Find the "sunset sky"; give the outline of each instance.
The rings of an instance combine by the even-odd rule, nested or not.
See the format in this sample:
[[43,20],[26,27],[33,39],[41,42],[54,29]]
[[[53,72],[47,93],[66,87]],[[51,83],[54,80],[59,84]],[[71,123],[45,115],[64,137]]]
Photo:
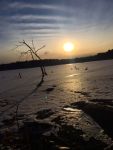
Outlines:
[[[105,51],[113,48],[113,0],[0,0],[0,63],[11,62],[18,60],[20,54],[19,50],[10,50],[17,45],[19,41],[26,40],[29,44],[33,39],[35,45],[37,48],[44,44],[47,46],[42,50],[40,51],[40,55],[43,58],[69,58],[78,57],[96,54],[96,53]],[[66,42],[70,42],[74,44],[74,48],[72,52],[68,53],[69,52],[64,51],[63,46]],[[25,49],[25,47],[20,48],[23,52]]]

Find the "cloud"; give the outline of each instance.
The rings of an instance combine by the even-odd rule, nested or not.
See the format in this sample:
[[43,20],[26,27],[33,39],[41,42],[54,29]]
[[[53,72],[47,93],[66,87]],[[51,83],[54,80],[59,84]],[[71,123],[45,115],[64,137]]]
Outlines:
[[58,5],[50,4],[45,4],[41,3],[43,4],[38,3],[34,3],[34,5],[31,1],[31,3],[26,2],[28,3],[22,2],[15,2],[11,3],[7,6],[11,9],[42,9],[47,10],[45,9],[50,10],[65,11],[67,11],[67,7]]
[[51,20],[56,21],[54,20],[63,21],[68,20],[68,21],[71,19],[65,16],[57,15],[37,15],[39,14],[33,15],[35,14],[26,15],[22,14],[24,15],[14,15],[10,16],[11,21],[20,20],[18,21],[29,20],[34,21],[35,20],[39,20],[37,19],[42,20]]
[[113,4],[112,0],[97,0],[93,1],[89,0],[39,0],[12,0],[4,1],[6,0],[1,0],[0,2],[1,6],[0,13],[0,19],[2,23],[0,26],[0,32],[2,36],[0,38],[5,40],[5,37],[8,37],[10,39],[14,39],[15,35],[17,37],[21,37],[21,35],[29,36],[32,35],[37,36],[37,34],[41,36],[48,36],[50,32],[51,36],[55,36],[65,34],[69,35],[70,34],[77,36],[76,32],[77,33],[84,34],[84,32],[88,32],[92,30],[94,30],[96,34],[98,30],[101,30],[103,33],[103,29],[109,30],[108,29],[110,26],[112,29],[113,21]]

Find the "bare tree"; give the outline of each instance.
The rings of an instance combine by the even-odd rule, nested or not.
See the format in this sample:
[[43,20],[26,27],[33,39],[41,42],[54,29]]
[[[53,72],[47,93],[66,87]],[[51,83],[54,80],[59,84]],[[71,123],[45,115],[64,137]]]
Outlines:
[[[24,40],[21,42],[19,42],[20,44],[16,46],[15,50],[16,49],[19,47],[24,45],[25,46],[29,49],[23,52],[21,52],[20,58],[22,55],[26,55],[30,54],[32,59],[33,61],[35,57],[39,60],[40,60],[40,63],[42,60],[38,54],[38,51],[44,48],[46,46],[44,45],[41,47],[37,49],[35,48],[33,40],[32,41],[32,46],[29,45],[31,44],[29,44]],[[45,75],[47,75],[44,65],[41,63],[40,66],[41,71],[42,75],[42,80],[43,80]]]
[[[38,54],[38,51],[44,48],[46,46],[44,45],[41,47],[37,49],[36,49],[34,45],[33,40],[32,41],[32,46],[29,45],[31,44],[28,44],[24,39],[23,41],[18,43],[21,43],[15,47],[17,48],[14,49],[20,48],[19,47],[24,45],[25,46],[27,47],[27,50],[20,53],[20,57],[21,59],[22,55],[26,55],[30,54],[33,61],[34,60],[36,60],[34,58],[36,57],[41,62],[42,60]],[[42,74],[40,82],[39,82],[36,87],[37,88],[33,90],[33,91],[19,101],[16,105],[16,110],[15,114],[16,112],[15,117],[17,122],[17,126],[19,129],[18,115],[18,111],[20,103],[21,103],[28,97],[36,91],[36,90],[37,89],[41,86],[44,81],[45,74],[46,75],[47,75],[44,65],[41,63],[40,66],[41,72],[41,76]]]

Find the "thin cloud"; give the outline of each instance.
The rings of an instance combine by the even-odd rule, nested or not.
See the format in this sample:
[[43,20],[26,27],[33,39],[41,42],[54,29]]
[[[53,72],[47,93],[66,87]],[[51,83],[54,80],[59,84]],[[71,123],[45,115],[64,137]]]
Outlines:
[[29,35],[40,35],[47,36],[45,35],[49,36],[47,35],[52,35],[52,36],[60,33],[58,32],[53,31],[55,32],[42,32],[38,31],[32,32],[27,31],[26,33],[25,31],[20,34]]
[[47,27],[53,27],[53,24],[49,23],[44,24],[46,23],[37,23],[39,24],[35,23],[28,23],[30,24],[26,23],[18,23],[20,24],[14,23],[13,26],[16,27],[32,27],[37,28],[35,27],[39,28],[37,27],[44,27],[42,28]]
[[14,28],[17,30],[30,30],[28,31],[33,30],[44,30],[48,29],[55,30],[60,28],[57,26],[45,26],[47,25],[40,26],[36,26],[32,25],[28,26],[21,26],[23,25],[19,26],[16,25]]
[[[34,20],[38,19],[51,20],[57,20],[61,21],[66,20],[70,20],[70,18],[67,18],[69,17],[58,15],[60,16],[56,15],[51,16],[53,15],[37,15],[39,14],[35,15],[31,14],[32,15],[16,15],[10,16],[10,19],[13,20]],[[8,18],[7,17],[7,19],[8,19]]]
[[57,10],[63,11],[67,11],[67,7],[62,6],[58,5],[48,4],[38,4],[34,3],[36,4],[31,3],[19,2],[12,2],[14,3],[10,3],[8,6],[9,8],[14,9],[44,9],[55,10],[59,11]]

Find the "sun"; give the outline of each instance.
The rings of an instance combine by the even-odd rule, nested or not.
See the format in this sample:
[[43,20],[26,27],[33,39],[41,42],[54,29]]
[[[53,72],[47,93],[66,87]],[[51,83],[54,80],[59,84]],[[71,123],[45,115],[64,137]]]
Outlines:
[[63,47],[64,49],[64,51],[69,52],[71,52],[74,48],[74,44],[70,42],[66,42],[68,43],[65,43]]

